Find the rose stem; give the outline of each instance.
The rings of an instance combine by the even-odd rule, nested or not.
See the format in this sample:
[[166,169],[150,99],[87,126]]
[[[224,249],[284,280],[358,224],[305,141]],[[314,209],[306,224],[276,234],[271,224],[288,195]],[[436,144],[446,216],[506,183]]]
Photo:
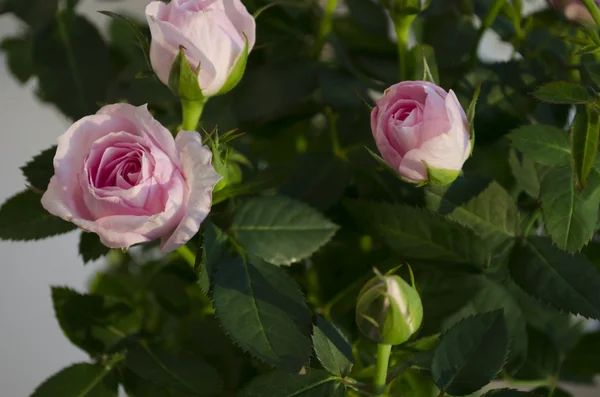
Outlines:
[[414,15],[407,15],[399,14],[394,20],[395,29],[397,34],[397,47],[398,49],[400,81],[408,80],[409,78],[408,74],[409,64],[409,52],[408,48],[410,29],[413,22],[416,16]]
[[386,388],[387,378],[387,374],[389,362],[391,351],[392,346],[388,344],[378,344],[377,356],[377,360],[375,374],[373,381],[373,388],[374,396],[383,396],[385,392]]
[[312,53],[312,57],[316,59],[319,58],[321,52],[325,44],[326,40],[332,29],[332,23],[333,13],[337,6],[338,0],[328,0],[327,6],[324,11],[323,17],[321,20],[317,37]]
[[181,101],[183,117],[182,123],[180,129],[190,131],[196,131],[207,99],[206,97],[204,100],[198,101],[189,101],[182,98]]
[[600,10],[598,6],[595,2],[594,0],[582,0],[583,3],[589,11],[597,26],[600,27]]

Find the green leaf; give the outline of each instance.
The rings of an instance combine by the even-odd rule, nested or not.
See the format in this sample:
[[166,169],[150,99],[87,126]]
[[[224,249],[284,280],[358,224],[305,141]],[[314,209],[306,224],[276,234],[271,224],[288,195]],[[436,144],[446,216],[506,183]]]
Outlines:
[[547,387],[539,387],[535,389],[530,393],[531,397],[542,397],[546,396],[557,397],[572,397],[572,394],[558,387],[553,388],[551,389]]
[[118,397],[118,385],[111,375],[111,367],[85,363],[78,363],[62,370],[48,379],[37,388],[30,397]]
[[12,13],[17,17],[34,29],[38,29],[44,27],[52,18],[57,12],[59,0],[31,0],[27,1],[15,0],[3,0],[0,4],[0,14],[8,13]]
[[196,267],[199,268],[199,278],[198,282],[204,293],[208,294],[210,290],[211,281],[218,266],[223,260],[227,260],[228,237],[219,228],[209,221],[203,222],[204,230],[202,255],[196,255]]
[[344,386],[338,377],[332,376],[325,371],[315,370],[311,370],[305,375],[290,374],[282,371],[275,371],[259,377],[250,382],[240,393],[238,397],[343,397],[346,395]]
[[36,74],[38,78],[39,96],[43,101],[53,103],[67,116],[75,120],[97,112],[98,104],[104,103],[109,80],[110,59],[108,50],[96,27],[86,19],[77,15],[71,10],[66,10],[56,14],[56,19],[49,25],[35,36],[33,55]]
[[436,349],[431,369],[433,378],[440,390],[445,391],[452,395],[464,395],[473,393],[487,384],[497,375],[504,365],[508,354],[509,342],[503,312],[496,311],[468,318],[457,324],[442,336],[440,343]]
[[597,292],[600,284],[600,275],[594,266],[581,254],[569,254],[554,247],[549,239],[545,237],[530,237],[523,246],[516,249],[510,260],[510,271],[515,281],[527,293],[561,310],[591,318],[600,319],[600,297]]
[[594,102],[594,96],[590,94],[586,88],[579,84],[570,82],[560,81],[546,84],[539,87],[533,94],[537,99],[543,102],[565,104],[582,104]]
[[44,209],[41,204],[41,195],[30,190],[26,190],[8,199],[0,208],[0,239],[5,240],[13,240],[17,241],[36,240],[68,232],[76,228],[76,226],[61,219],[51,214]]
[[312,338],[316,355],[323,366],[326,370],[335,375],[343,377],[349,374],[354,362],[353,356],[352,347],[347,338],[340,330],[320,316],[317,316],[316,323],[313,328],[313,336]]
[[246,262],[238,257],[225,263],[220,263],[213,281],[213,297],[216,313],[223,327],[233,340],[245,351],[274,366],[291,371],[298,371],[308,363],[310,352],[310,333],[311,325],[310,314],[298,285],[281,269],[255,258],[252,262]]
[[598,186],[597,175],[591,175],[595,180],[581,196],[576,190],[573,171],[568,165],[551,170],[544,178],[541,185],[541,203],[545,228],[558,248],[572,252],[579,251],[592,238],[596,225],[598,210],[599,199],[593,187]]
[[582,189],[586,187],[588,176],[593,168],[596,157],[600,135],[600,115],[598,111],[590,105],[579,109],[573,123],[571,133],[571,139],[573,166],[578,185]]
[[246,68],[249,51],[249,44],[248,39],[244,33],[245,42],[244,49],[243,49],[230,72],[230,73],[225,83],[219,91],[214,96],[225,94],[235,88],[242,78],[244,74]]
[[541,164],[550,165],[564,165],[569,163],[571,153],[568,133],[562,129],[549,125],[537,124],[533,124],[518,128],[508,135],[514,147],[532,159]]
[[445,215],[454,220],[473,229],[484,241],[488,242],[491,248],[497,247],[507,240],[516,236],[519,219],[518,209],[514,200],[503,187],[496,182],[488,182],[484,184],[479,180],[473,178],[469,179],[462,177],[448,187],[432,187],[425,189],[425,197],[427,208],[440,214]]
[[102,354],[130,334],[138,331],[139,319],[130,307],[118,300],[100,295],[85,295],[64,287],[52,287],[52,299],[56,317],[66,337],[75,345],[91,354]]
[[505,389],[497,389],[489,391],[482,396],[483,397],[536,397],[537,395],[527,392],[517,390],[513,389],[503,388]]
[[186,58],[183,47],[181,47],[178,54],[173,63],[170,72],[168,80],[169,86],[173,93],[184,100],[192,102],[204,100],[204,96],[198,82],[198,76],[200,65],[192,66]]
[[385,395],[389,397],[406,397],[410,396],[419,397],[432,397],[437,395],[438,390],[431,378],[425,371],[409,368],[402,372],[400,376],[394,378],[389,385]]
[[600,373],[600,363],[598,360],[600,353],[600,332],[597,331],[583,335],[574,348],[569,352],[564,361],[561,368],[561,377],[568,379],[579,379],[583,378],[592,382],[594,377]]
[[54,166],[53,162],[56,152],[57,146],[52,146],[37,155],[20,169],[21,170],[29,185],[37,189],[44,191],[46,190],[51,178],[54,174]]
[[340,200],[351,181],[351,174],[347,163],[331,155],[322,155],[314,153],[309,153],[299,157],[289,178],[279,189],[280,194],[303,202],[311,206],[320,210],[326,210]]
[[527,156],[517,153],[516,149],[511,149],[509,156],[509,164],[513,176],[517,182],[518,185],[525,193],[534,198],[538,198],[539,196],[541,181],[548,171],[547,167],[535,163],[532,159]]
[[222,382],[217,371],[209,365],[200,357],[185,353],[172,353],[142,345],[137,345],[128,349],[126,357],[126,366],[140,377],[166,387],[196,396],[212,396],[218,394],[222,386]]
[[354,201],[349,201],[346,206],[355,219],[368,230],[382,238],[390,247],[408,258],[474,265],[481,268],[486,266],[489,262],[489,254],[483,242],[475,233],[459,224],[426,210],[400,205]]
[[142,378],[138,376],[130,370],[125,370],[124,372],[122,384],[128,397],[188,397],[191,395],[186,393],[181,393],[170,388],[164,387],[156,383]]
[[98,12],[125,24],[130,28],[134,35],[138,46],[143,53],[149,70],[152,70],[149,54],[150,50],[150,44],[148,39],[146,35],[141,30],[138,24],[132,19],[122,15],[109,11],[98,11]]
[[310,256],[333,237],[339,227],[305,204],[283,197],[261,197],[248,200],[236,211],[231,229],[236,239],[246,251],[276,265],[288,265],[306,258]]
[[85,263],[99,259],[109,253],[110,249],[103,244],[101,242],[98,235],[94,233],[82,232],[80,236],[79,247],[79,253]]
[[34,66],[32,58],[33,41],[30,35],[23,35],[6,38],[0,43],[0,47],[6,56],[6,61],[10,71],[19,82],[23,84],[27,82],[34,74]]

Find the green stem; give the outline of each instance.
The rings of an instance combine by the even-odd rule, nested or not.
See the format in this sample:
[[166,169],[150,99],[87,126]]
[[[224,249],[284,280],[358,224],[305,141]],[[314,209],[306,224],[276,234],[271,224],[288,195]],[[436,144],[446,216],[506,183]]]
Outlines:
[[196,131],[207,99],[206,97],[204,100],[198,101],[189,101],[181,98],[182,111],[183,115],[183,120],[181,125],[180,130],[192,131]]
[[502,8],[506,3],[507,0],[495,0],[484,19],[483,20],[478,32],[478,35],[474,46],[472,50],[471,57],[473,64],[476,64],[477,60],[477,52],[484,34],[492,25],[497,17]]
[[374,396],[383,396],[385,392],[386,388],[387,380],[387,374],[392,345],[383,344],[378,344],[377,357],[377,361],[374,379],[373,380],[373,388]]
[[541,212],[538,208],[533,214],[530,219],[523,232],[523,236],[526,237],[528,236],[531,229],[534,225],[537,220],[541,214]]
[[582,2],[586,7],[590,13],[595,22],[598,27],[600,27],[600,10],[598,6],[596,4],[594,0],[582,0]]
[[405,15],[399,14],[394,21],[395,29],[397,36],[397,48],[399,60],[399,73],[400,81],[408,80],[409,78],[408,74],[410,66],[409,48],[408,47],[410,30],[412,23],[417,16],[413,14],[409,15]]
[[317,37],[313,50],[312,55],[313,58],[319,58],[319,57],[327,39],[332,29],[333,14],[337,6],[338,0],[328,0],[323,16],[321,20]]
[[[577,54],[577,46],[573,45],[571,48],[572,54],[570,58],[569,67],[570,68],[569,73],[571,81],[576,82],[580,82],[581,78],[579,68],[580,63],[581,65],[581,54]],[[580,38],[585,38],[583,31],[577,29],[576,36]]]
[[176,249],[177,254],[179,254],[181,258],[185,260],[193,269],[195,266],[196,255],[194,254],[190,248],[185,245]]

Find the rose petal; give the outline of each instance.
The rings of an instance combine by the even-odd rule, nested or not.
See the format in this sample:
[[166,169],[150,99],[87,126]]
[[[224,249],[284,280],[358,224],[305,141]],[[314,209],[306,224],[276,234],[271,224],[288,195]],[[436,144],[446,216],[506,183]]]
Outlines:
[[202,145],[202,141],[198,132],[180,131],[176,138],[176,144],[179,151],[181,162],[183,166],[183,174],[187,183],[189,191],[187,201],[184,205],[187,209],[179,224],[170,236],[163,237],[161,244],[161,250],[165,252],[171,251],[183,245],[193,237],[198,231],[201,223],[209,213],[212,202],[212,190],[221,178],[211,165],[212,153],[208,148]]

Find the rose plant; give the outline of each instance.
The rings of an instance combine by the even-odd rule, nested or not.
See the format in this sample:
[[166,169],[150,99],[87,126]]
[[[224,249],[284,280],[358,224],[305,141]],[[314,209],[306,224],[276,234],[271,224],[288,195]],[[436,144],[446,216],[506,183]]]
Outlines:
[[[58,324],[69,341],[89,355],[89,361],[75,363],[30,387],[32,397],[115,397],[216,396],[269,397],[415,396],[555,397],[572,395],[571,383],[592,384],[600,373],[596,358],[600,353],[600,240],[598,218],[600,203],[599,9],[593,0],[547,2],[549,6],[525,15],[522,0],[330,0],[326,1],[214,0],[151,1],[135,18],[104,10],[109,27],[105,36],[79,11],[78,2],[3,0],[0,11],[21,20],[22,30],[1,42],[9,69],[16,79],[36,85],[35,95],[73,123],[61,131],[43,131],[57,138],[57,145],[40,152],[22,167],[25,188],[0,206],[0,239],[23,242],[78,232],[81,261],[102,263],[85,292],[63,286],[52,286],[51,297]],[[506,58],[495,61],[484,39],[492,31],[510,50]]]

